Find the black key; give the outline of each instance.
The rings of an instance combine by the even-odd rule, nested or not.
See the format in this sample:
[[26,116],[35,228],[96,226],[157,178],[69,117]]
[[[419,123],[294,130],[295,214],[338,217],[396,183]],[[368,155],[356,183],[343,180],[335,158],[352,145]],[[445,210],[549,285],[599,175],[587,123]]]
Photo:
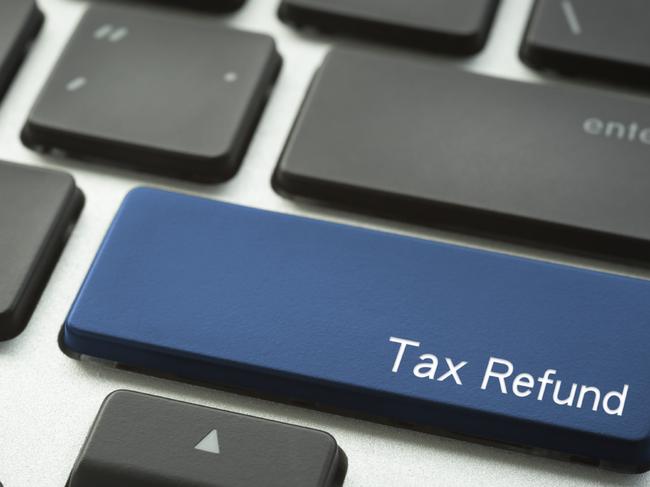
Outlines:
[[43,15],[33,0],[1,0],[0,5],[0,96],[4,94],[20,65],[32,41],[36,36],[43,22]]
[[147,4],[152,4],[155,6],[162,4],[170,7],[189,8],[204,11],[231,12],[240,8],[245,2],[245,0],[175,0],[147,0]]
[[83,195],[76,186],[72,177],[64,173],[0,162],[0,341],[14,337],[24,329],[81,209],[83,205]]
[[650,3],[646,0],[603,0],[596,2],[592,0],[537,0],[523,43],[521,53],[523,59],[532,66],[585,77],[647,86],[650,81],[650,30],[647,23],[650,18]]
[[347,459],[332,436],[324,432],[128,391],[118,391],[108,396],[101,409],[71,474],[69,487],[174,487],[182,485],[188,487],[250,487],[254,486],[275,487],[337,487],[342,485],[347,468]]
[[382,41],[402,44],[412,47],[454,54],[471,54],[481,50],[485,43],[498,5],[498,0],[291,0],[283,0],[279,10],[279,15],[282,20],[300,27],[316,27],[321,31],[369,38]]
[[237,171],[282,62],[270,37],[228,29],[210,18],[156,13],[152,14],[128,9],[92,7],[83,19],[30,114],[23,132],[23,140],[29,146],[46,150],[56,149],[71,154],[147,171],[159,172],[208,182],[229,178]]
[[596,90],[530,84],[496,79],[377,53],[338,49],[331,52],[314,82],[276,170],[275,185],[280,191],[303,197],[344,204],[367,211],[434,225],[455,227],[493,235],[649,261],[650,257],[650,102],[644,98],[620,97]]

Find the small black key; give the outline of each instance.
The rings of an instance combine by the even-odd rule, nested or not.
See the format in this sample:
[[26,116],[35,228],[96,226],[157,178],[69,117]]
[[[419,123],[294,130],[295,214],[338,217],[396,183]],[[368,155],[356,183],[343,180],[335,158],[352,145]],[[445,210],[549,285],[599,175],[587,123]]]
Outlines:
[[71,176],[64,173],[8,163],[0,162],[0,341],[14,337],[24,329],[70,232],[71,228],[83,206],[83,196]]
[[283,0],[279,10],[279,15],[282,20],[300,27],[315,27],[325,32],[371,38],[382,41],[402,44],[412,47],[452,54],[471,54],[480,51],[485,44],[498,4],[498,0],[296,0]]
[[647,86],[650,81],[650,29],[647,24],[650,17],[650,2],[645,0],[537,0],[522,46],[522,58],[532,66],[578,76]]
[[443,225],[506,237],[637,259],[650,260],[650,102],[644,98],[620,97],[598,90],[559,86],[547,86],[502,80],[436,66],[432,63],[361,51],[337,49],[330,53],[314,82],[275,173],[275,185],[280,191],[303,197],[344,204],[367,211],[434,225]]
[[237,171],[282,62],[270,37],[228,29],[212,19],[178,14],[149,13],[128,9],[91,7],[83,19],[35,105],[23,130],[23,140],[29,146],[46,150],[55,149],[74,155],[123,165],[131,168],[174,175],[206,182],[228,179]]
[[347,459],[332,436],[324,432],[128,391],[117,391],[107,398],[101,409],[71,474],[69,487],[174,487],[182,485],[186,487],[250,487],[254,486],[275,487],[337,487],[342,485],[347,468]]
[[36,36],[42,25],[44,17],[33,0],[1,0],[0,5],[0,96],[4,94],[20,65],[32,41]]

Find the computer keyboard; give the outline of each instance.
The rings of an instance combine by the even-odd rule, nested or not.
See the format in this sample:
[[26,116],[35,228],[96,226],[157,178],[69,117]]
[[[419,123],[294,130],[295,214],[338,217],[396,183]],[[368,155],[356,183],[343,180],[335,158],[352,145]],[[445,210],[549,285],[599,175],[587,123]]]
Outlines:
[[650,120],[646,87],[644,1],[558,1],[530,0],[397,2],[259,0],[210,2],[41,0],[37,3],[4,0],[0,5],[0,80],[8,87],[0,105],[0,336],[0,482],[4,487],[125,485],[252,486],[564,486],[649,485],[647,411],[648,239]]

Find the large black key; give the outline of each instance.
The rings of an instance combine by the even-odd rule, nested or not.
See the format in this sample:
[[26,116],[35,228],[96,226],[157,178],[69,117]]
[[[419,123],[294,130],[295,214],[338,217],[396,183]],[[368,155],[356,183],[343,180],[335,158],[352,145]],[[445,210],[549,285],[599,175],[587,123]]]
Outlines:
[[104,403],[71,474],[69,487],[169,487],[182,485],[186,487],[250,487],[254,486],[275,487],[337,487],[342,485],[347,468],[347,461],[344,453],[329,434],[319,431],[128,391],[119,391],[110,395]]
[[315,27],[323,31],[370,38],[388,42],[398,43],[418,48],[456,54],[470,54],[479,51],[485,44],[499,0],[297,0],[283,0],[279,10],[280,19],[301,27]]
[[280,191],[303,197],[350,205],[363,210],[435,225],[445,225],[503,236],[628,257],[650,260],[650,102],[644,98],[618,97],[597,90],[529,84],[490,78],[421,62],[375,53],[339,49],[331,52],[315,79],[275,173],[275,185]]
[[0,340],[12,338],[23,330],[47,281],[73,225],[83,205],[83,196],[71,176],[58,172],[0,162]]
[[650,3],[646,0],[602,0],[595,2],[591,0],[537,0],[523,43],[521,53],[524,60],[533,66],[579,76],[636,84],[648,85],[650,81],[650,29],[647,24],[650,17]]
[[83,19],[29,116],[23,132],[23,139],[28,146],[45,150],[57,149],[71,154],[135,168],[204,181],[217,181],[230,177],[237,171],[282,62],[270,37],[233,30],[222,26],[215,20],[179,14],[146,13],[128,9],[92,7]]
[[43,15],[33,0],[1,0],[0,5],[0,96],[5,92],[22,61],[32,41],[37,34],[43,22]]

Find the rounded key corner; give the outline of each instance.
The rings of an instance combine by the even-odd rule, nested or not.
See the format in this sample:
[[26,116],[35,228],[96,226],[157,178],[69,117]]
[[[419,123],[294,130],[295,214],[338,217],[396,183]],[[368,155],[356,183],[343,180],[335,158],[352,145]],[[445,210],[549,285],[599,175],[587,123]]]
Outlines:
[[85,340],[83,336],[85,331],[82,327],[72,323],[71,318],[74,315],[75,309],[74,303],[73,306],[61,329],[61,333],[59,339],[59,344],[62,351],[69,357],[77,359],[83,354]]
[[283,169],[286,160],[284,156],[282,156],[278,163],[276,168],[273,173],[271,180],[272,189],[281,196],[286,197],[290,197],[293,195],[292,186],[292,176],[287,171]]
[[75,178],[71,175],[70,175],[72,187],[73,197],[72,195],[73,204],[75,211],[75,218],[79,216],[80,213],[84,207],[86,202],[86,197],[84,192],[77,186]]
[[46,171],[54,177],[59,178],[62,185],[66,187],[67,200],[71,214],[69,215],[69,219],[75,220],[79,215],[85,204],[86,198],[84,192],[79,187],[76,182],[76,180],[72,174],[64,171],[54,170],[47,168],[43,171]]
[[37,148],[37,144],[35,144],[33,134],[33,129],[32,122],[28,119],[25,123],[20,132],[19,137],[23,145],[29,149],[34,150]]
[[540,45],[532,45],[529,41],[527,33],[519,48],[518,55],[519,59],[526,65],[532,69],[541,70],[543,66],[546,53],[546,49]]
[[29,15],[28,24],[26,28],[28,33],[31,38],[34,38],[40,31],[45,21],[45,16],[42,10],[40,9],[36,0],[31,0],[31,7]]
[[637,431],[627,435],[622,438],[624,442],[634,446],[639,452],[639,456],[641,459],[640,464],[648,464],[650,467],[650,430],[646,428],[641,428]]
[[66,332],[65,327],[65,323],[60,327],[57,339],[57,344],[61,352],[68,357],[75,360],[79,360],[82,356],[67,346],[65,334]]
[[235,177],[239,171],[242,164],[244,156],[236,157],[231,157],[230,153],[224,153],[209,159],[213,166],[197,174],[193,177],[191,179],[203,184],[216,184],[225,182]]
[[650,471],[650,432],[641,432],[633,437],[629,437],[624,441],[629,445],[629,449],[635,452],[629,462],[612,464],[612,469],[623,473],[642,474]]
[[[279,195],[287,199],[302,198],[310,199],[318,193],[318,184],[314,185],[310,178],[305,177],[286,168],[284,166],[289,164],[289,157],[282,156],[273,174],[271,181],[272,189]],[[291,144],[292,135],[287,143]],[[291,151],[285,151],[288,153]]]
[[253,34],[255,34],[260,40],[264,40],[272,56],[271,61],[282,61],[282,56],[279,50],[277,41],[272,35],[265,33],[257,32]]
[[149,186],[138,186],[133,188],[127,192],[126,196],[124,197],[123,204],[142,197],[147,197],[152,194],[160,193],[162,190]]
[[118,389],[109,393],[104,399],[101,406],[100,410],[103,410],[114,402],[119,401],[125,398],[132,398],[141,395],[140,393],[131,390],[125,389]]
[[57,131],[52,127],[50,127],[46,124],[41,124],[36,121],[38,102],[33,107],[35,107],[29,115],[22,128],[19,135],[22,144],[27,148],[33,151],[41,153],[49,151],[53,147],[51,143],[57,136]]
[[291,24],[291,16],[287,14],[287,10],[291,10],[291,6],[287,4],[287,0],[282,0],[279,4],[276,10],[276,15],[279,20],[287,24]]
[[27,325],[27,320],[23,320],[18,316],[16,307],[13,304],[3,309],[0,309],[0,342],[13,339],[20,335]]
[[349,461],[346,453],[341,447],[337,445],[335,456],[333,463],[333,472],[332,474],[333,478],[331,483],[333,487],[343,487],[345,479],[346,478],[349,466]]
[[[342,450],[335,437],[330,433],[326,431],[319,429],[312,429],[311,431],[321,437],[326,444],[330,447],[333,453],[335,458]],[[299,428],[304,428],[303,426]],[[310,429],[309,427],[305,429]]]

